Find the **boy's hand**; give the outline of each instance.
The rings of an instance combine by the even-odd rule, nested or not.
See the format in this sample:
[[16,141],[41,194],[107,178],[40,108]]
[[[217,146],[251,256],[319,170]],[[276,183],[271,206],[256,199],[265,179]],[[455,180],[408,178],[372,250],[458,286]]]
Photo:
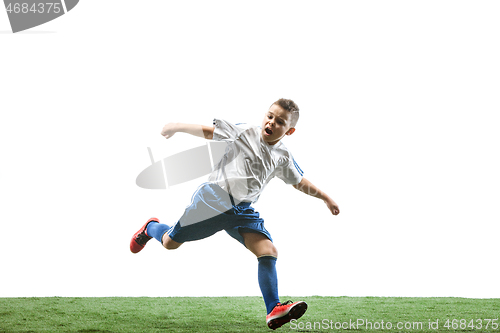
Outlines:
[[293,187],[307,194],[323,200],[333,215],[339,215],[339,207],[327,194],[323,192],[304,177],[299,184],[293,185]]
[[164,126],[161,132],[161,135],[168,139],[174,135],[178,130],[177,128],[177,124],[173,123],[169,123]]
[[338,215],[339,213],[339,208],[337,204],[330,198],[328,198],[324,200],[327,206],[333,215]]

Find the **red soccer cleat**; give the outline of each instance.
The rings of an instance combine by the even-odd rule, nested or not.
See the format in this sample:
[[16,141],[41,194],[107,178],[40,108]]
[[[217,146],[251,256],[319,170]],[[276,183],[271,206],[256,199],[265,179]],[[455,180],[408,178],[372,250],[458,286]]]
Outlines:
[[290,300],[282,304],[278,303],[273,310],[267,315],[266,320],[268,327],[274,330],[280,327],[294,319],[298,319],[305,313],[307,309],[307,305],[304,301],[300,301],[292,303]]
[[146,232],[147,225],[151,222],[155,222],[159,223],[159,220],[156,218],[151,218],[134,234],[131,240],[130,245],[130,249],[132,253],[137,253],[141,251],[145,246],[146,244],[152,237],[148,236]]

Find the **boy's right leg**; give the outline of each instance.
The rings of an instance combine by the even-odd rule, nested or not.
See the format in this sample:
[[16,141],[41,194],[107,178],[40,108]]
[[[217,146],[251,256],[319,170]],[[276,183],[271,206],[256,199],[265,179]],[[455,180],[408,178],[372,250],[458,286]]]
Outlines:
[[170,236],[166,233],[165,233],[162,238],[162,240],[161,242],[164,247],[169,250],[173,250],[176,249],[182,245],[184,243],[181,243],[177,242],[170,238]]
[[148,241],[153,237],[161,243],[167,249],[177,249],[182,243],[177,242],[171,239],[167,233],[167,231],[172,228],[165,224],[161,224],[157,218],[151,218],[136,232],[132,238],[130,245],[131,252],[136,253],[140,252],[145,246]]
[[159,224],[159,222],[157,218],[151,218],[134,234],[131,240],[130,245],[130,249],[132,253],[137,253],[141,251],[145,246],[146,244],[152,237],[147,234],[147,227],[153,224]]
[[[153,237],[159,241],[167,249],[176,249],[185,242],[199,240],[210,236],[224,229],[227,223],[225,213],[231,208],[231,204],[228,194],[218,186],[209,183],[205,183],[200,186],[193,196],[190,205],[185,209],[184,213],[178,221],[173,227],[160,223],[157,219],[144,225],[134,236],[131,243],[131,248],[132,252],[136,253],[142,249],[147,241]],[[141,244],[137,245],[136,240]],[[134,244],[134,250],[132,244]]]
[[166,249],[171,250],[176,249],[182,245],[182,243],[177,242],[171,239],[167,232],[171,227],[165,224],[157,223],[150,223],[148,226],[146,231],[149,236],[153,237],[161,243]]

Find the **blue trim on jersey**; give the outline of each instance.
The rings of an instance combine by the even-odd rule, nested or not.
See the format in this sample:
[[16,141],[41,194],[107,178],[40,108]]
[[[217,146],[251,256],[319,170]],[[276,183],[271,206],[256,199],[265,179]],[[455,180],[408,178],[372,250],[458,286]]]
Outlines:
[[301,176],[303,176],[303,172],[304,173],[301,168],[300,168],[296,162],[293,158],[292,156],[292,160],[297,170]]

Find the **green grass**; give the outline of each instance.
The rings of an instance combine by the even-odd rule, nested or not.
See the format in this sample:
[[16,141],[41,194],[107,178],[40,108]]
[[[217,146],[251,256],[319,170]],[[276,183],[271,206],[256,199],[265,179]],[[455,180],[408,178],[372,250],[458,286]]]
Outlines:
[[[207,332],[271,332],[265,324],[265,308],[261,297],[228,297],[172,298],[69,298],[51,297],[49,298],[0,298],[0,332]],[[500,306],[500,299],[428,298],[346,297],[292,297],[307,301],[309,308],[305,315],[298,321],[280,328],[276,332],[474,332],[500,332],[491,322],[486,330],[487,319],[497,319],[494,323],[499,324]],[[429,329],[429,323],[438,321],[438,329]],[[393,325],[392,329],[382,329],[382,320],[385,328],[388,322]],[[483,328],[477,329],[478,319],[482,319]],[[398,321],[408,328],[396,329]],[[359,320],[365,321],[361,326],[352,326]],[[339,328],[344,322],[344,329],[335,329],[335,322]],[[452,325],[452,319],[456,319],[456,330]],[[465,319],[461,330],[459,319]],[[468,327],[472,319],[475,327]],[[419,321],[423,326],[412,326]],[[449,327],[444,326],[449,319]]]

